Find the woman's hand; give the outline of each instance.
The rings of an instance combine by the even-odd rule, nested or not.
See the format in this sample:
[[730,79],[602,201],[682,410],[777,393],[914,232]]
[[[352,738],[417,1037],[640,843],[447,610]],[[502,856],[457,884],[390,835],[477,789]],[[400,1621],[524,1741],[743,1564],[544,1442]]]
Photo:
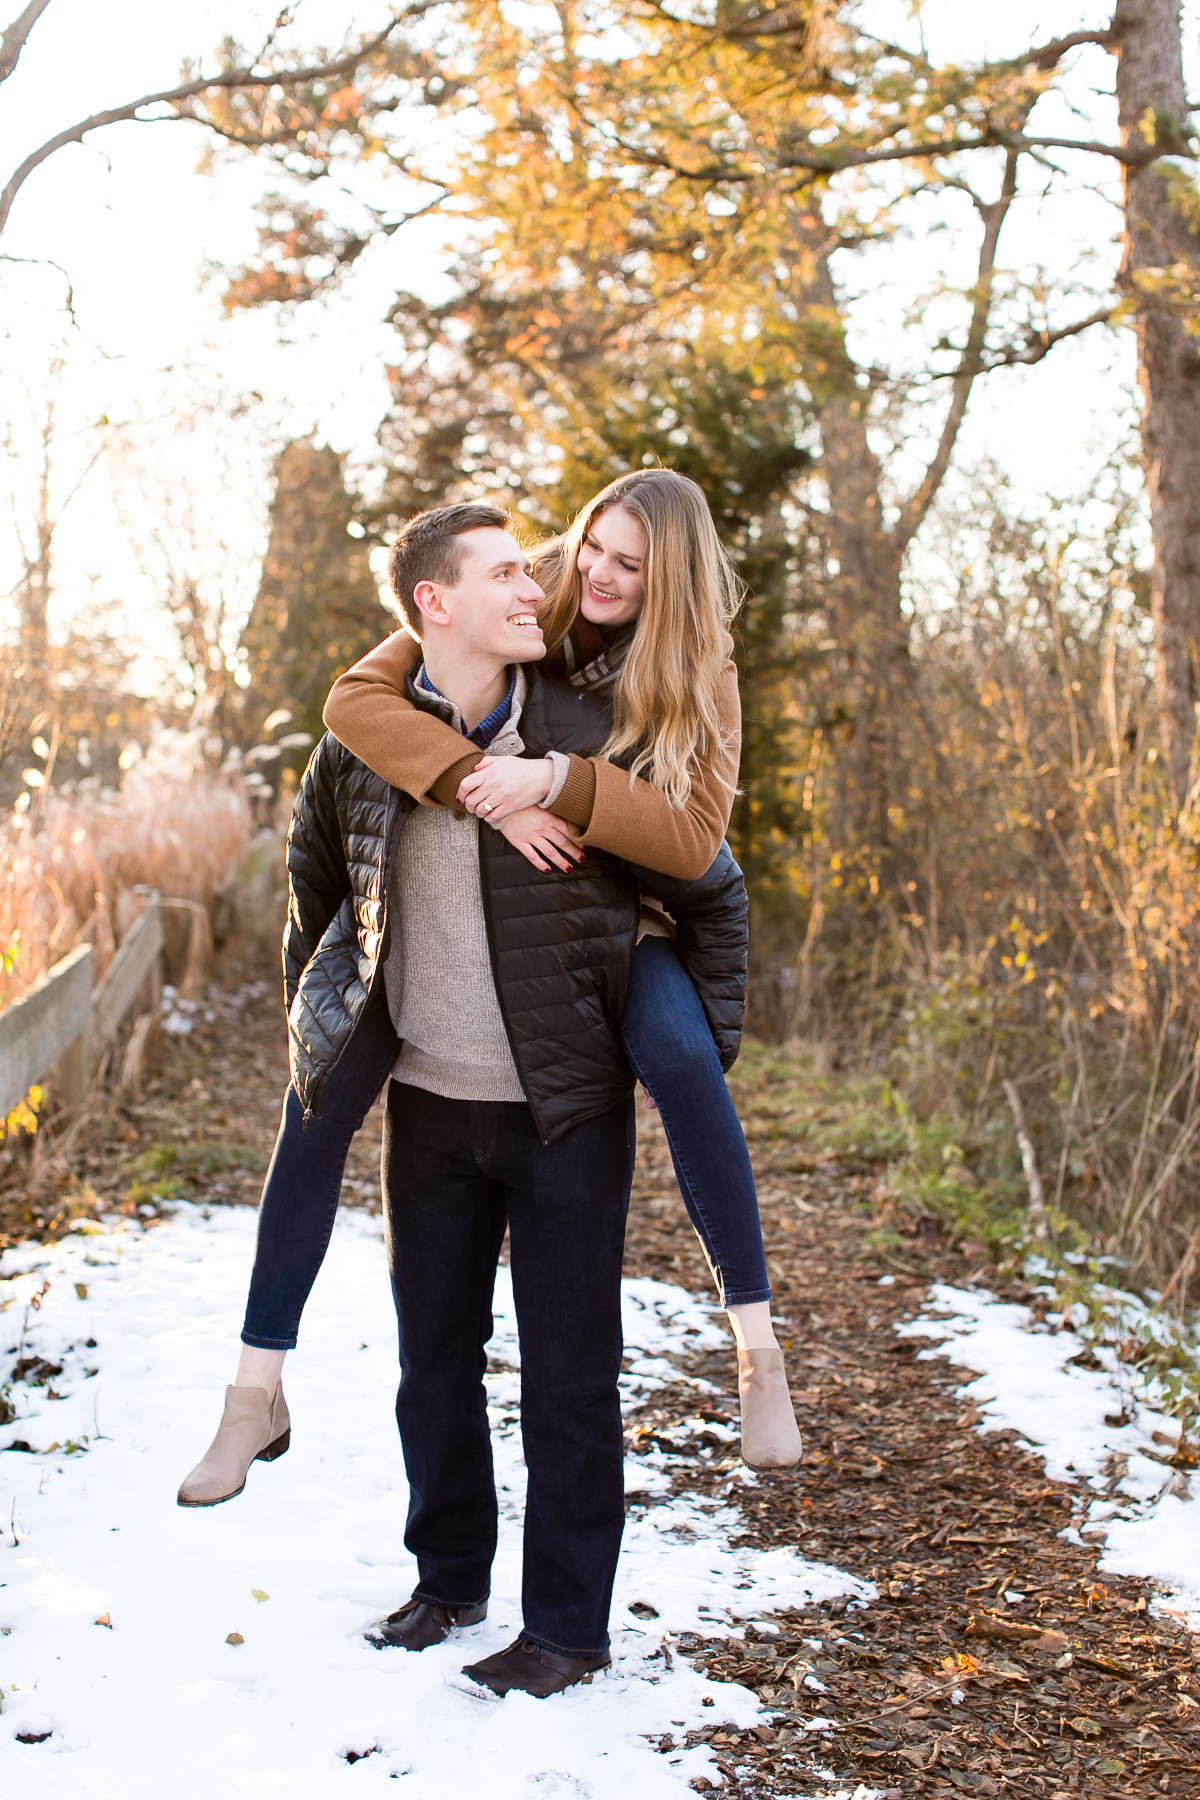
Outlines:
[[585,852],[576,838],[573,827],[540,807],[527,807],[510,814],[497,828],[540,872],[549,872],[551,865],[563,872],[569,872],[573,866],[584,859]]
[[553,783],[554,765],[549,758],[523,758],[512,756],[484,757],[474,771],[462,780],[456,798],[467,810],[492,824],[498,825],[517,810],[538,807],[548,794]]

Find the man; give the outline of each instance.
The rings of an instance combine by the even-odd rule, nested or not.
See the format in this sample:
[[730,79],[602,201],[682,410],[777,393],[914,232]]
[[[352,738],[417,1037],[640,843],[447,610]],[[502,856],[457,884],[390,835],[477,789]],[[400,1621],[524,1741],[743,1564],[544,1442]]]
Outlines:
[[[493,1692],[556,1693],[609,1663],[607,1621],[625,1508],[619,1399],[621,1257],[634,1154],[633,1079],[616,1036],[639,915],[639,881],[677,918],[683,955],[702,999],[744,979],[746,899],[740,873],[726,850],[700,882],[686,884],[628,867],[600,851],[539,871],[498,831],[455,809],[415,806],[327,735],[306,771],[289,835],[290,912],[285,954],[295,992],[290,1019],[294,1087],[308,1109],[317,1110],[324,1083],[361,1021],[386,1003],[400,1048],[388,1092],[383,1171],[387,1245],[399,1326],[401,1378],[396,1410],[411,1495],[405,1542],[418,1561],[418,1584],[410,1600],[368,1634],[375,1643],[420,1650],[485,1617],[498,1522],[483,1378],[495,1271],[506,1226],[522,1351],[522,1431],[527,1471],[522,1634],[512,1646],[464,1671]],[[410,683],[410,699],[448,720],[488,754],[594,753],[607,725],[594,699],[540,679],[533,665],[546,653],[535,610],[542,597],[502,511],[466,504],[420,515],[400,533],[389,564],[393,589],[425,659]]]

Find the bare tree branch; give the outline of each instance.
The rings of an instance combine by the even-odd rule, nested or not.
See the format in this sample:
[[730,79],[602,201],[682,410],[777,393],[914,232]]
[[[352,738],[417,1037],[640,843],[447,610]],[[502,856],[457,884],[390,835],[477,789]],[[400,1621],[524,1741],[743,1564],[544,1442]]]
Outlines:
[[[1140,145],[1049,137],[1032,137],[990,123],[984,131],[972,137],[949,137],[867,149],[848,149],[844,152],[795,150],[784,152],[774,160],[778,170],[803,170],[814,176],[832,176],[845,170],[896,162],[956,156],[969,151],[1005,149],[1031,153],[1043,149],[1061,149],[1106,156],[1126,166],[1138,167],[1150,164],[1165,155],[1193,156],[1193,149],[1183,138]],[[630,160],[644,167],[659,168],[685,181],[743,185],[761,178],[762,168],[741,167],[717,158],[691,168],[624,138],[615,140]]]
[[[749,39],[777,40],[786,36],[806,36],[811,28],[811,18],[806,8],[786,6],[729,24],[706,26],[692,22],[671,11],[663,0],[649,0],[654,9],[673,25],[693,24],[693,28],[707,39],[733,42]],[[1112,47],[1118,35],[1111,29],[1077,31],[1028,50],[1017,56],[985,65],[986,72],[1034,66],[1044,71],[1053,69],[1071,49],[1084,45]],[[928,64],[924,56],[873,34],[866,33],[883,49],[912,63]]]
[[1117,40],[1118,34],[1111,29],[1096,31],[1083,30],[1066,35],[1027,52],[1021,57],[1013,60],[1013,66],[1035,66],[1044,71],[1054,68],[1064,55],[1074,48],[1083,45],[1092,45],[1111,49]]
[[920,525],[946,473],[973,384],[978,374],[991,310],[997,244],[1002,226],[1016,194],[1019,152],[1008,149],[1000,195],[995,202],[984,205],[972,194],[984,222],[970,324],[959,370],[954,377],[951,403],[936,450],[918,487],[906,502],[895,528],[896,541],[901,550],[905,549]]
[[1024,346],[1012,346],[1004,351],[985,355],[978,372],[982,374],[1001,367],[1018,366],[1033,366],[1045,358],[1056,344],[1079,335],[1097,325],[1113,322],[1120,303],[1115,302],[1069,325],[1046,331],[1030,331]]
[[48,5],[50,0],[31,0],[21,14],[6,28],[0,41],[0,82],[4,81],[15,69],[22,50],[35,24]]
[[[15,257],[0,251],[0,262],[53,268],[63,278],[66,288],[64,307],[68,319],[72,327],[84,336],[75,311],[75,300],[73,284],[68,271],[60,264],[49,258],[37,258]],[[106,360],[111,360],[106,352],[93,345]]]
[[1054,330],[1028,331],[1025,343],[990,355],[985,346],[991,308],[997,245],[1002,226],[1016,195],[1021,136],[1016,133],[1007,150],[1001,192],[995,202],[986,203],[961,179],[946,183],[967,192],[984,223],[969,329],[957,370],[950,376],[953,386],[951,402],[937,448],[920,483],[903,508],[895,529],[895,540],[903,551],[918,529],[947,472],[975,379],[994,369],[1007,366],[1032,366],[1045,358],[1054,345],[1113,318],[1117,302],[1109,305],[1087,317]]
[[138,118],[140,111],[148,106],[180,103],[210,90],[301,86],[307,83],[348,74],[384,47],[400,23],[424,15],[438,0],[418,0],[401,14],[393,16],[387,27],[353,52],[330,63],[292,71],[256,72],[256,64],[214,76],[202,77],[169,90],[147,95],[90,117],[61,132],[30,154],[14,172],[0,195],[0,234],[4,231],[16,195],[28,176],[51,156],[70,143],[79,142],[92,131],[117,122],[163,122]]
[[[413,209],[389,218],[382,209],[368,205],[364,208],[373,221],[373,229],[363,236],[350,232],[330,238],[295,258],[295,271],[268,262],[263,265],[247,264],[238,269],[224,271],[227,278],[225,305],[231,311],[268,299],[282,306],[304,303],[336,289],[364,251],[377,239],[388,239],[406,225],[437,210],[450,195],[451,189],[440,187],[430,200]],[[332,262],[332,266],[315,276],[308,273],[309,260],[315,256]]]
[[794,152],[780,156],[779,166],[809,169],[815,172],[832,174],[847,168],[869,166],[878,163],[956,155],[961,152],[1001,147],[1023,152],[1039,149],[1062,149],[1107,156],[1127,166],[1140,166],[1151,163],[1164,155],[1192,155],[1192,149],[1182,140],[1139,145],[1050,137],[1030,137],[1019,131],[1010,131],[998,124],[989,123],[985,131],[972,138],[947,138],[861,151],[849,150],[842,155]]
[[1083,141],[1052,137],[1010,137],[997,130],[996,135],[998,141],[1013,143],[1020,150],[1047,149],[1071,150],[1107,156],[1127,167],[1140,167],[1153,162],[1163,156],[1175,155],[1193,157],[1193,148],[1180,136],[1168,141],[1159,140],[1152,144],[1110,144],[1098,141]]
[[1023,1106],[1016,1083],[1011,1078],[1004,1078],[1002,1084],[1013,1114],[1016,1135],[1030,1200],[1029,1213],[1035,1236],[1041,1242],[1049,1238],[1049,1224],[1044,1189],[1038,1166],[1035,1147],[1029,1131]]

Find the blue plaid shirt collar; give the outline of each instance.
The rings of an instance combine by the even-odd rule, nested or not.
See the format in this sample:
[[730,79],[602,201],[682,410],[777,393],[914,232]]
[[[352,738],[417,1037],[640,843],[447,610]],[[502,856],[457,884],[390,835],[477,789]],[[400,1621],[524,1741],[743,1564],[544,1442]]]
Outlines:
[[[516,682],[516,667],[512,666],[508,690],[502,701],[469,731],[460,720],[460,730],[465,738],[482,749],[486,750],[508,720],[511,714]],[[416,677],[417,684],[433,697],[445,704],[450,704],[429,679],[426,667],[423,663]]]

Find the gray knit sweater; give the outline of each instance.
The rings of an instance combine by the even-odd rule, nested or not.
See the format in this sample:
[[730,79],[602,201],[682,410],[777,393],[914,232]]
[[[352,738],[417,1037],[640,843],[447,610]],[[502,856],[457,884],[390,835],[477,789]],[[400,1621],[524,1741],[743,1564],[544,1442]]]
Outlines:
[[[442,1096],[463,1100],[523,1102],[526,1098],[513,1059],[494,983],[480,883],[478,819],[450,808],[419,806],[408,816],[390,874],[388,901],[392,937],[384,977],[390,1014],[402,1044],[392,1078]],[[488,747],[487,755],[519,754],[523,748],[518,727],[526,692],[525,677],[518,665],[510,716]],[[440,696],[435,710],[459,729],[462,721],[457,708]]]

